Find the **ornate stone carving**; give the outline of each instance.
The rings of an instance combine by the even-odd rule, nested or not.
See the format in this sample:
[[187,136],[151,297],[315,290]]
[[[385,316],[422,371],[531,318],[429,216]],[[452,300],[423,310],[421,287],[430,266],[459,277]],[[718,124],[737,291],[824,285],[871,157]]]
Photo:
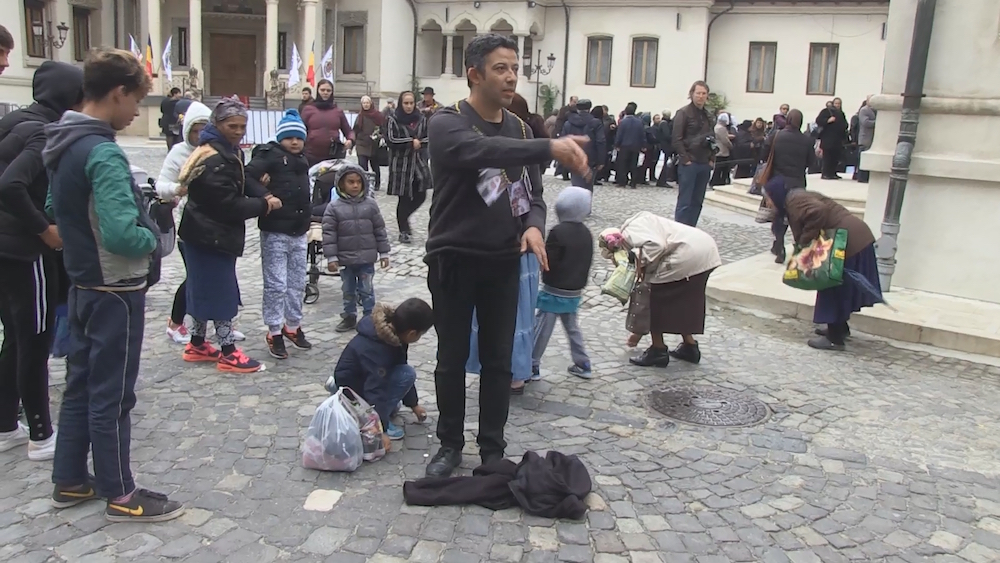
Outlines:
[[281,79],[277,70],[271,70],[269,73],[269,87],[266,93],[266,100],[268,109],[283,109],[285,98],[287,91],[287,82]]
[[202,101],[202,94],[203,90],[199,87],[199,79],[198,81],[199,72],[197,68],[191,67],[188,72],[189,76],[189,82],[188,89],[191,93],[194,100],[198,101]]
[[102,6],[101,0],[68,0],[69,5],[77,6],[93,10],[100,10]]
[[341,11],[337,13],[337,24],[342,27],[351,26],[366,25],[368,22],[368,11]]

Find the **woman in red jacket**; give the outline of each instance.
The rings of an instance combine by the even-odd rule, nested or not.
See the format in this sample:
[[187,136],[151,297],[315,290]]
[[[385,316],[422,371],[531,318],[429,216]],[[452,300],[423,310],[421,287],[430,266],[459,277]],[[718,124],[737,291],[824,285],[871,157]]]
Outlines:
[[[317,86],[315,101],[303,107],[301,116],[307,128],[307,135],[304,151],[310,166],[332,158],[345,158],[347,151],[354,145],[355,135],[343,110],[336,105],[333,96],[333,85],[329,80],[321,79]],[[341,132],[346,142],[341,143]]]

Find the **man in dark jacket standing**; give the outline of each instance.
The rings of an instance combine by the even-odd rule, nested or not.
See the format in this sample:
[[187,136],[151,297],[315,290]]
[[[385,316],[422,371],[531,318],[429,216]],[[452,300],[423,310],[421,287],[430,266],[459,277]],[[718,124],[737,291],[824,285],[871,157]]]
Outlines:
[[848,122],[846,116],[842,110],[842,102],[841,98],[835,98],[832,103],[822,110],[817,117],[816,122],[817,126],[821,128],[819,133],[820,147],[822,151],[822,178],[837,180],[842,178],[837,173],[841,156],[848,132]]
[[597,172],[603,167],[606,151],[606,142],[603,122],[595,117],[590,112],[593,103],[589,100],[579,100],[574,109],[570,112],[559,136],[575,135],[588,137],[591,141],[583,148],[587,154],[590,171],[589,177],[572,174],[571,179],[572,185],[582,187],[592,191]]
[[425,254],[438,343],[435,388],[440,415],[436,432],[442,446],[427,466],[427,476],[446,477],[462,462],[466,395],[466,363],[469,358],[473,312],[479,320],[479,356],[481,364],[478,442],[483,463],[496,461],[505,455],[504,429],[507,421],[512,377],[511,365],[520,279],[520,256],[527,251],[536,255],[543,273],[548,267],[543,236],[546,214],[540,166],[554,159],[576,174],[588,173],[587,157],[581,146],[587,138],[534,139],[531,128],[507,109],[514,100],[520,59],[516,42],[506,36],[488,34],[475,37],[466,48],[464,60],[471,92],[467,99],[438,111],[428,126],[434,187]]
[[[12,112],[0,120],[0,312],[4,325],[4,341],[0,353],[0,443],[29,443],[28,456],[34,460],[52,459],[55,450],[49,405],[48,384],[48,362],[57,305],[64,301],[66,288],[60,282],[62,240],[57,229],[43,211],[49,183],[42,158],[42,150],[46,143],[45,125],[58,121],[63,113],[81,103],[83,75],[79,68],[65,63],[45,61],[33,75],[33,95],[35,103],[24,109]],[[17,423],[19,400],[23,405],[31,425],[27,434]]]
[[624,116],[618,124],[614,147],[618,150],[617,162],[616,185],[622,186],[629,185],[632,189],[636,188],[639,178],[638,159],[640,153],[646,145],[646,135],[645,126],[640,118],[635,115],[638,106],[633,102],[629,102],[624,111]]
[[678,162],[678,197],[675,212],[675,221],[691,226],[696,226],[701,213],[708,183],[712,174],[715,154],[707,138],[714,137],[714,120],[705,107],[709,93],[708,85],[703,81],[696,81],[689,91],[690,103],[679,110],[674,120],[672,131],[672,143]]
[[176,121],[176,115],[175,108],[178,102],[181,98],[181,90],[175,87],[170,90],[169,96],[162,100],[160,105],[161,113],[161,117],[160,121],[161,129],[166,138],[168,151],[180,140],[174,132]]
[[676,181],[676,162],[671,161],[668,167],[668,162],[674,154],[672,146],[672,124],[673,126],[672,114],[670,110],[663,110],[659,124],[656,127],[656,136],[664,158],[664,164],[656,183],[657,187],[667,187],[667,181]]

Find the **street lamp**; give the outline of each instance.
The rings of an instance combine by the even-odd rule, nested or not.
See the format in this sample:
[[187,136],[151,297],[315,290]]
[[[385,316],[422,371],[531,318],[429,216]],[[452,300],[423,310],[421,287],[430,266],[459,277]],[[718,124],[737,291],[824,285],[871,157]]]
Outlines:
[[50,20],[46,22],[47,24],[47,35],[46,40],[51,48],[53,50],[62,48],[65,44],[69,28],[63,21],[56,28],[58,33],[58,37],[53,36],[52,31],[52,21]]
[[535,113],[538,113],[538,102],[540,86],[540,80],[541,76],[550,74],[553,69],[556,59],[552,53],[546,58],[547,66],[543,66],[541,62],[541,52],[540,48],[537,52],[536,64],[532,65],[531,54],[526,52],[523,56],[523,63],[527,71],[529,82],[533,74],[535,78]]

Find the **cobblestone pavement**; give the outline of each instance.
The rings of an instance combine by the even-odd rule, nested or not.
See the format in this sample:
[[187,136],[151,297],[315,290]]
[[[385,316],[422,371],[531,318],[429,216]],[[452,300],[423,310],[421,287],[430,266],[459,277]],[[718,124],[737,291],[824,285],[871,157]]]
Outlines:
[[[495,512],[476,507],[419,508],[402,505],[401,482],[421,476],[435,445],[432,429],[405,415],[406,437],[385,459],[351,474],[321,473],[300,468],[298,442],[324,392],[321,386],[349,337],[333,332],[340,304],[337,280],[323,279],[320,301],[307,308],[306,328],[317,346],[252,376],[231,376],[181,362],[180,348],[164,340],[163,325],[180,272],[178,256],[169,256],[163,282],[150,291],[139,400],[133,415],[133,466],[142,485],[166,492],[189,506],[185,517],[165,524],[108,524],[99,501],[57,512],[48,504],[50,464],[29,462],[22,450],[0,453],[0,562],[189,561],[468,562],[472,561],[638,563],[917,561],[986,563],[1000,560],[999,369],[907,350],[858,335],[844,355],[823,354],[803,346],[811,325],[713,307],[702,342],[702,365],[672,364],[666,371],[628,366],[621,308],[593,300],[580,316],[594,364],[596,379],[584,382],[565,373],[569,358],[566,338],[558,331],[543,362],[544,380],[513,400],[508,435],[511,457],[533,449],[579,454],[591,471],[597,496],[584,522],[553,521],[510,510]],[[647,393],[671,384],[704,384],[750,393],[767,403],[774,413],[766,423],[750,428],[707,428],[676,424],[649,409]],[[599,187],[592,229],[615,224],[639,208],[670,212],[674,191],[651,188],[628,192]],[[708,210],[705,224],[729,261],[767,248],[767,229]],[[396,252],[396,265],[376,278],[378,297],[391,301],[427,294],[417,245]],[[259,310],[260,284],[257,244],[251,244],[239,267],[246,306],[241,319],[249,354],[265,357]],[[436,419],[431,375],[436,339],[433,332],[410,350],[423,402]],[[469,377],[469,442],[463,472],[474,467],[478,380]],[[154,172],[163,151],[129,151],[136,162]],[[54,362],[53,403],[58,405],[61,377]],[[381,196],[387,218],[392,216],[393,198]],[[415,219],[425,225],[426,207]]]

